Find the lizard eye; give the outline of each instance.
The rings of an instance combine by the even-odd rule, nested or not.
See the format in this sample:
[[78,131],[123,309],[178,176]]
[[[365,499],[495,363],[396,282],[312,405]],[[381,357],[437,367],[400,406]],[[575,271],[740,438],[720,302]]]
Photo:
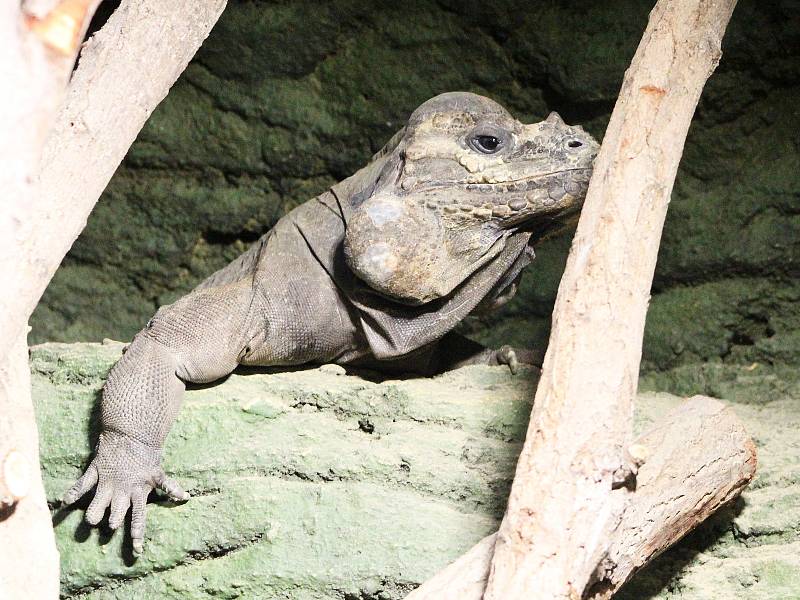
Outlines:
[[470,144],[472,148],[482,153],[487,154],[495,153],[501,149],[503,144],[501,139],[493,135],[479,134],[473,136],[470,140]]
[[568,147],[573,148],[577,148],[582,146],[583,144],[581,141],[577,140],[572,140],[567,143]]

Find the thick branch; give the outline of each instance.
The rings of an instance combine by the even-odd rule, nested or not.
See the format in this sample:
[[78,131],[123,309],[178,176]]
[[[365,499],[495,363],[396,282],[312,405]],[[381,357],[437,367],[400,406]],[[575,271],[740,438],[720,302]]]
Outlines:
[[[3,93],[0,97],[0,187],[3,191],[3,209],[0,213],[0,278],[5,286],[0,299],[0,363],[25,330],[30,311],[20,312],[19,307],[29,305],[18,297],[30,273],[25,264],[29,258],[35,266],[46,247],[40,248],[30,257],[21,256],[24,238],[35,224],[26,224],[27,213],[33,206],[35,176],[39,167],[45,139],[54,122],[80,42],[99,0],[50,0],[49,2],[25,3],[26,11],[21,10],[20,2],[5,2],[0,5],[0,76],[4,84]],[[62,259],[62,254],[57,257],[56,264]]]
[[757,462],[755,445],[732,410],[716,399],[696,395],[679,407],[636,441],[650,455],[638,472],[636,489],[624,511],[621,526],[614,532],[606,563],[610,568],[598,576],[600,583],[592,599],[608,598],[637,571],[725,504],[736,498],[755,475]]
[[0,296],[0,597],[57,598],[59,583],[59,559],[39,470],[38,435],[32,407],[27,348],[27,315],[19,316],[7,313],[18,290],[12,283],[27,277],[17,251],[21,210],[32,205],[34,175],[38,166],[45,137],[51,126],[80,42],[98,0],[53,0],[46,6],[42,2],[35,13],[23,9],[19,1],[0,3],[0,78],[5,83],[0,99],[0,187],[4,194],[0,216],[0,278],[3,282],[3,292]]
[[[755,474],[756,462],[755,449],[743,426],[731,409],[714,399],[696,396],[678,407],[652,429],[638,438],[635,443],[651,452],[649,458],[639,471],[637,488],[624,512],[624,525],[608,540],[609,562],[615,568],[599,577],[603,582],[589,596],[594,600],[608,598],[642,567],[725,503],[735,498]],[[483,539],[468,552],[409,595],[406,600],[481,600],[484,594],[496,538],[494,534]]]
[[18,337],[10,355],[0,365],[0,427],[9,426],[5,431],[0,430],[0,598],[57,598],[59,585],[59,557],[55,544],[50,515],[39,470],[38,433],[31,400],[26,334]]
[[496,545],[491,574],[485,597],[490,600],[581,598],[594,581],[599,568],[608,566],[610,541],[618,528],[630,490],[623,484],[635,475],[638,462],[630,450],[633,400],[636,390],[645,317],[662,228],[686,134],[703,86],[719,60],[721,39],[736,0],[660,0],[653,11],[646,31],[626,76],[603,143],[555,305],[552,332],[527,436]]
[[47,142],[34,201],[10,203],[4,211],[0,227],[0,278],[4,283],[4,292],[0,299],[0,361],[20,333],[56,269],[85,224],[91,210],[147,118],[163,98],[208,34],[226,4],[226,0],[124,0],[103,28],[86,43],[69,87],[66,100]]
[[[86,46],[60,115],[55,117],[81,39],[99,0],[28,0],[24,15],[18,2],[0,2],[0,74],[5,86],[0,99],[0,188],[4,193],[0,222],[0,279],[4,287],[0,299],[0,597],[56,598],[58,591],[58,555],[39,473],[38,441],[31,400],[26,344],[28,318],[58,265],[84,225],[89,212],[149,114],[171,86],[208,33],[225,5],[225,0],[183,1],[124,1],[103,30]],[[50,136],[44,154],[42,149],[49,131]]]

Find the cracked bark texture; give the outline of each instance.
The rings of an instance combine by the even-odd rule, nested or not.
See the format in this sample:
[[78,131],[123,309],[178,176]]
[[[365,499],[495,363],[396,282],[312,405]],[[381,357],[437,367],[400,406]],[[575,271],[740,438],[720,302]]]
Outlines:
[[[528,420],[535,381],[531,374],[513,378],[505,368],[470,367],[436,378],[375,383],[340,374],[337,366],[286,373],[236,373],[221,384],[188,390],[183,411],[166,445],[166,467],[184,482],[194,497],[183,505],[150,504],[147,552],[136,563],[130,559],[130,540],[82,525],[82,509],[62,511],[57,500],[86,464],[97,435],[95,419],[100,388],[109,369],[120,356],[121,343],[38,346],[32,349],[31,363],[35,403],[42,436],[42,460],[48,501],[54,508],[57,541],[62,557],[62,593],[65,598],[118,599],[148,597],[194,599],[230,596],[310,600],[348,598],[398,600],[497,529]],[[800,469],[796,431],[800,428],[800,389],[788,395],[772,393],[770,376],[760,383],[764,391],[732,405],[759,447],[759,473],[739,503],[718,513],[629,582],[617,595],[625,600],[717,600],[736,597],[761,600],[792,597],[800,585]],[[651,392],[640,397],[636,431],[647,430],[683,400]]]
[[599,153],[554,308],[552,329],[526,439],[518,464],[505,516],[498,533],[485,599],[490,600],[585,598],[595,586],[615,579],[616,559],[611,543],[625,519],[626,507],[636,503],[637,489],[629,484],[638,467],[631,456],[633,404],[638,382],[644,326],[663,225],[688,129],[703,87],[719,62],[723,34],[736,4],[735,0],[670,2],[658,1],[626,76]]

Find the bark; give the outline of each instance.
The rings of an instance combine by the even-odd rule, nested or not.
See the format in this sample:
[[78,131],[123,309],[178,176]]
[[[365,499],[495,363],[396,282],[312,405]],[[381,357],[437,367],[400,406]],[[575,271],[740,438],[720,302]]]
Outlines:
[[[0,75],[4,83],[0,114],[0,185],[4,194],[3,209],[0,215],[0,277],[4,283],[3,293],[0,297],[0,364],[22,334],[26,332],[27,320],[42,291],[34,299],[33,287],[44,289],[52,274],[45,278],[43,257],[48,255],[48,243],[35,248],[23,244],[37,224],[30,221],[35,203],[35,180],[40,164],[45,139],[53,125],[79,44],[99,0],[65,0],[53,6],[51,13],[34,15],[22,10],[18,2],[4,2],[0,8],[0,38],[2,45],[0,56]],[[45,9],[42,0],[31,9]],[[57,267],[63,257],[63,253],[54,258]],[[36,280],[37,286],[30,285],[32,278]],[[23,251],[33,252],[23,256]]]
[[99,0],[68,0],[46,3],[40,0],[36,5],[21,6],[19,2],[4,2],[0,8],[0,76],[4,83],[0,109],[0,188],[5,194],[0,221],[0,279],[5,283],[0,299],[0,597],[56,598],[59,586],[59,560],[39,469],[38,438],[31,397],[27,347],[27,313],[15,313],[12,307],[20,290],[16,284],[32,274],[23,268],[17,246],[24,229],[22,210],[33,204],[35,174],[38,167],[45,138],[52,124],[81,39]]
[[[741,423],[730,408],[718,401],[707,397],[696,396],[677,408],[648,432],[638,438],[635,443],[651,454],[638,472],[636,492],[624,510],[623,523],[608,540],[608,563],[615,566],[604,580],[586,595],[593,600],[607,599],[646,564],[721,506],[735,498],[753,477],[756,469],[756,456],[753,444]],[[496,539],[494,534],[483,539],[468,552],[409,595],[407,600],[481,600],[485,590]]]
[[39,470],[38,433],[31,400],[30,381],[26,335],[19,336],[12,352],[0,367],[0,460],[2,464],[0,492],[7,502],[0,501],[0,598],[57,598],[59,590],[59,557],[55,544],[50,515]]
[[27,320],[59,264],[85,224],[87,216],[152,110],[163,98],[209,32],[225,6],[225,0],[184,1],[172,0],[124,1],[104,27],[84,45],[80,62],[62,104],[63,92],[81,40],[99,0],[31,0],[23,13],[18,2],[0,3],[0,75],[5,85],[0,103],[0,187],[5,195],[0,221],[0,281],[4,281],[0,304],[0,597],[56,598],[58,591],[58,557],[39,473],[38,438],[33,416],[27,358]]
[[519,460],[506,514],[500,527],[485,599],[492,600],[582,598],[599,576],[615,569],[608,544],[618,529],[640,459],[631,449],[633,401],[636,391],[646,311],[662,228],[686,134],[703,86],[719,61],[722,37],[736,0],[660,0],[652,11],[649,24],[626,76],[602,145],[554,309],[553,326],[525,445]]
[[650,455],[638,471],[636,489],[624,511],[621,526],[613,534],[605,563],[609,568],[598,576],[598,584],[589,597],[594,600],[608,598],[637,571],[724,505],[737,497],[755,475],[757,462],[755,445],[732,410],[719,401],[704,396],[695,396],[664,419],[653,429],[639,438],[636,442]]

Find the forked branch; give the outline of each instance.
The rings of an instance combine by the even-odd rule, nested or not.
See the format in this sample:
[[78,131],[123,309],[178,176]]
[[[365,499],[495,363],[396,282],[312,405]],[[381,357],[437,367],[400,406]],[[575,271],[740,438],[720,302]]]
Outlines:
[[[735,498],[754,476],[756,468],[755,448],[744,428],[732,410],[719,401],[708,397],[696,396],[679,406],[635,442],[650,454],[637,475],[637,489],[623,515],[623,524],[608,541],[609,563],[615,565],[614,569],[598,578],[602,582],[586,596],[593,600],[607,599],[645,565],[720,507]],[[406,600],[481,600],[485,590],[496,538],[496,533],[483,539],[468,552],[409,595]]]

